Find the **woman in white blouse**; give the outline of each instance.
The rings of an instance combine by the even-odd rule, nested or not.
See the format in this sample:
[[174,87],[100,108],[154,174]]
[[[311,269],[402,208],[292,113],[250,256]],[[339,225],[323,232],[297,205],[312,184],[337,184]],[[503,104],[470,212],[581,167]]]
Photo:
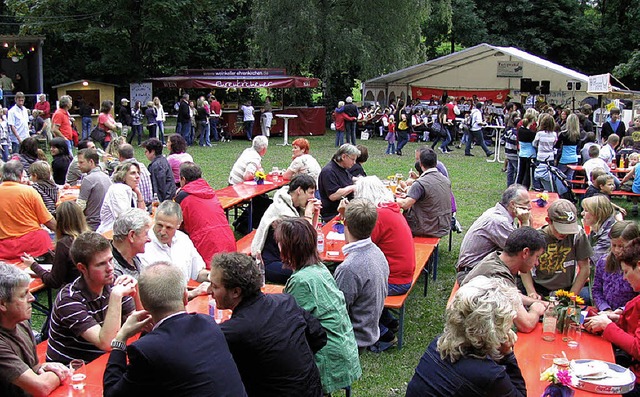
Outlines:
[[115,219],[122,213],[132,208],[146,209],[142,194],[138,186],[140,178],[140,168],[137,162],[129,160],[122,163],[116,168],[112,178],[114,183],[110,186],[105,195],[100,214],[101,222],[96,232],[101,233],[112,230]]

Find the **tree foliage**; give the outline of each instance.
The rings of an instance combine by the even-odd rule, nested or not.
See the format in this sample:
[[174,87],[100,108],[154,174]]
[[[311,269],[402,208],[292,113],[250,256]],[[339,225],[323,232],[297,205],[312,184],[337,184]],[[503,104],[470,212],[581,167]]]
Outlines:
[[253,56],[258,64],[284,67],[292,73],[309,73],[322,79],[326,103],[334,103],[335,98],[349,95],[356,78],[364,79],[410,65],[422,58],[423,52],[420,40],[419,27],[428,8],[427,0],[414,0],[397,2],[388,0],[295,0],[275,0],[268,2],[255,2],[253,6]]
[[[94,0],[5,0],[0,3],[0,29],[5,33],[43,34],[46,38],[44,52],[46,86],[84,78],[102,80],[123,85],[149,77],[174,74],[181,69],[262,67],[269,68],[286,68],[290,74],[310,75],[321,78],[325,103],[331,104],[349,94],[357,79],[363,80],[483,42],[498,45],[513,46],[588,74],[603,73],[613,70],[616,75],[635,85],[640,82],[638,45],[640,33],[640,0],[493,0],[294,0],[255,1],[251,0],[113,0],[109,2]],[[296,102],[307,102],[311,93],[295,90],[284,95],[306,96]]]

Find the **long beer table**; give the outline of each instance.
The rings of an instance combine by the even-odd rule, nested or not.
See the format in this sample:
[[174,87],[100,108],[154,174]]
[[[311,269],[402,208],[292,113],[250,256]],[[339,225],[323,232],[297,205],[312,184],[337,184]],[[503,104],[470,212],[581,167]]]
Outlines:
[[[50,394],[50,396],[69,397],[75,396],[90,397],[101,397],[103,394],[103,376],[109,357],[110,353],[108,352],[84,366],[87,375],[84,390],[74,390],[70,384],[63,384]],[[190,301],[186,307],[186,311],[190,313],[194,313],[209,314],[209,300],[212,298],[208,295],[204,295],[197,297]],[[263,293],[274,294],[283,292],[284,286],[267,284],[262,289]],[[231,311],[224,311],[223,319],[229,319]],[[128,340],[128,345],[138,339],[137,335]]]
[[[583,332],[579,345],[576,349],[570,349],[562,339],[562,335],[557,335],[555,341],[547,342],[542,339],[542,324],[539,323],[531,334],[518,332],[518,339],[514,348],[514,352],[526,383],[528,396],[541,396],[548,383],[540,380],[541,354],[555,354],[561,356],[564,351],[569,360],[578,359],[594,359],[609,362],[615,362],[611,343],[599,336]],[[575,389],[575,397],[597,396],[597,394],[581,390]]]

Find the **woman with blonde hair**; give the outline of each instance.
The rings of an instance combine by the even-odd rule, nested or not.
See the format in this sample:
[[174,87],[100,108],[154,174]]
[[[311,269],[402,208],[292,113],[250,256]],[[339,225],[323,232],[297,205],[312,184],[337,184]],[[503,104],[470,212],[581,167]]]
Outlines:
[[595,269],[595,274],[592,289],[593,304],[600,312],[607,311],[611,311],[620,313],[627,302],[634,298],[637,294],[625,279],[620,266],[620,258],[624,249],[625,245],[634,239],[640,237],[640,229],[636,223],[632,221],[618,221],[611,228],[609,234],[611,248],[608,254],[601,257],[597,263]]
[[24,255],[22,258],[23,262],[40,278],[47,287],[55,289],[73,281],[80,275],[70,255],[70,248],[74,240],[82,233],[90,230],[87,225],[83,211],[74,201],[65,201],[58,206],[56,214],[56,220],[57,224],[55,232],[56,236],[56,245],[54,258],[52,267],[50,271],[46,270],[29,255]]
[[582,200],[582,209],[583,225],[590,227],[589,239],[594,252],[591,258],[591,262],[593,266],[609,251],[610,241],[609,233],[616,220],[614,208],[607,196],[603,195],[597,195]]
[[513,351],[517,337],[511,328],[518,308],[521,303],[521,298],[516,288],[509,285],[505,279],[478,276],[460,288],[445,312],[445,326],[443,334],[432,341],[421,359],[407,388],[406,397],[430,396],[455,397],[490,396],[527,396],[526,386]]
[[517,135],[519,149],[518,154],[518,168],[516,176],[516,183],[525,186],[528,190],[533,179],[532,177],[533,169],[532,164],[536,156],[536,150],[533,146],[533,141],[536,135],[536,125],[537,111],[532,108],[528,108],[519,124]]
[[577,165],[578,161],[578,144],[580,140],[580,125],[578,116],[575,114],[570,114],[566,120],[565,128],[560,131],[555,147],[561,151],[561,155],[558,163],[558,167],[570,180],[573,179],[574,171],[567,166],[572,165]]
[[163,145],[165,144],[164,135],[164,123],[166,120],[166,114],[163,109],[163,105],[158,97],[153,97],[153,106],[155,107],[157,114],[156,121],[157,127],[158,137]]
[[112,177],[113,183],[106,192],[100,213],[101,222],[96,232],[101,233],[112,230],[115,219],[122,213],[132,208],[147,209],[141,192],[139,188],[140,172],[140,167],[137,162],[132,161],[128,161],[120,164],[116,169]]

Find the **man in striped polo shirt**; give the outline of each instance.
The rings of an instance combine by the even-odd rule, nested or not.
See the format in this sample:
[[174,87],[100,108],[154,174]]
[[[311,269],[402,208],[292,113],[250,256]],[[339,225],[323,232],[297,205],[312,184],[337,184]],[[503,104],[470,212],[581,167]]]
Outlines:
[[123,275],[115,278],[111,245],[107,239],[95,232],[85,232],[76,238],[71,247],[70,252],[73,260],[81,274],[79,278],[61,288],[52,309],[47,354],[47,361],[55,361],[67,364],[73,359],[81,359],[88,362],[111,350],[111,344],[122,324],[135,308],[132,296],[136,290],[137,281],[129,275]]

